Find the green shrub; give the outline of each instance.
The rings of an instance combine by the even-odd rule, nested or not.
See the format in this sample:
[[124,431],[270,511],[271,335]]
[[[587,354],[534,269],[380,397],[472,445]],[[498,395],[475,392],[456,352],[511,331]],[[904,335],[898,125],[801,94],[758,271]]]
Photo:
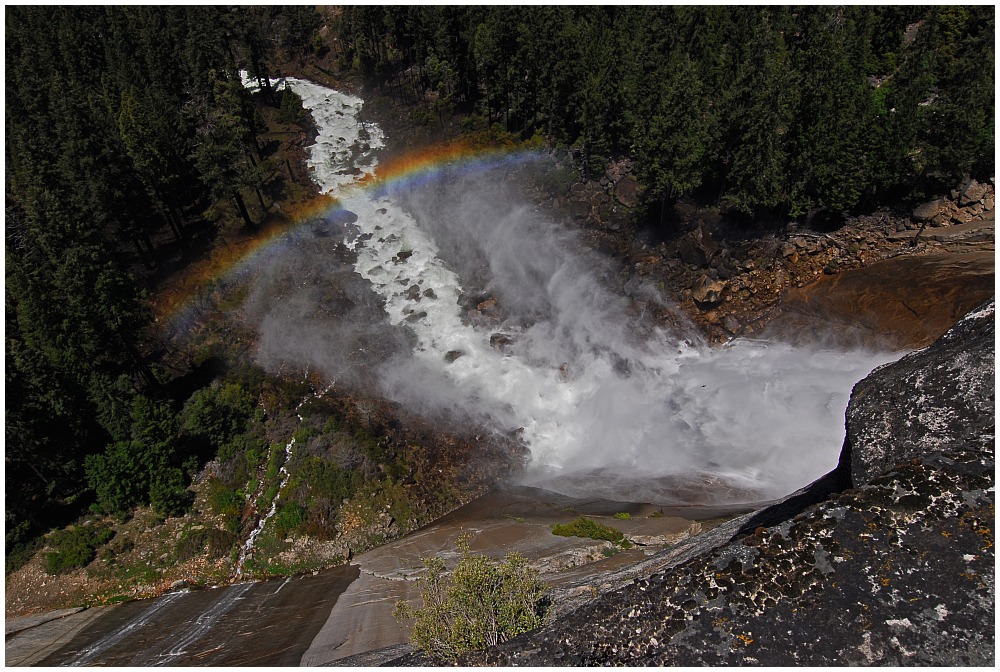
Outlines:
[[613,517],[620,520],[631,520],[631,514],[627,512],[619,512],[615,513]]
[[463,653],[479,650],[505,642],[520,634],[539,627],[543,622],[549,606],[545,596],[548,588],[542,583],[523,557],[516,553],[509,553],[502,563],[469,552],[468,538],[459,541],[462,557],[451,576],[447,574],[444,561],[438,557],[424,559],[426,571],[420,582],[422,606],[416,609],[402,600],[395,605],[394,616],[401,623],[410,618],[415,619],[412,642],[433,659],[455,664]]
[[306,522],[308,513],[306,509],[296,502],[287,502],[277,510],[272,522],[275,537],[283,539],[296,530]]
[[187,434],[218,448],[232,441],[247,429],[248,421],[254,417],[257,411],[255,396],[239,381],[222,383],[217,382],[208,387],[196,391],[187,402],[181,415],[181,424]]
[[96,510],[113,515],[124,516],[138,505],[149,503],[162,515],[176,515],[187,510],[192,500],[191,494],[186,490],[184,473],[179,467],[184,461],[177,443],[177,417],[168,405],[137,396],[132,403],[130,439],[112,442],[101,454],[90,455],[84,460],[87,482],[97,495]]
[[5,575],[12,573],[32,559],[41,546],[41,539],[35,535],[31,523],[26,520],[16,522],[13,514],[8,509],[5,513]]
[[213,528],[187,530],[182,534],[175,547],[175,554],[178,562],[182,562],[197,556],[206,552],[210,558],[215,559],[225,557],[237,541],[237,537],[228,530]]
[[149,493],[149,501],[155,511],[164,516],[176,516],[181,515],[190,509],[194,499],[194,494],[185,487],[183,472],[178,468],[162,469],[151,483]]
[[314,496],[325,497],[335,502],[339,502],[352,496],[361,482],[360,476],[355,472],[343,469],[336,464],[332,462],[316,456],[309,456],[302,461],[295,471],[296,481],[303,485],[298,486]]
[[622,532],[612,527],[584,517],[580,517],[569,523],[554,525],[552,530],[553,534],[560,536],[588,538],[613,542],[624,548],[631,547]]
[[56,549],[46,555],[46,572],[51,575],[66,573],[76,568],[86,566],[96,557],[96,550],[111,540],[115,533],[108,527],[94,525],[77,527],[73,530],[63,530],[55,533],[50,537],[49,542]]
[[234,488],[230,488],[217,479],[213,478],[208,481],[207,503],[209,507],[214,513],[229,516],[234,516],[239,514],[245,499]]

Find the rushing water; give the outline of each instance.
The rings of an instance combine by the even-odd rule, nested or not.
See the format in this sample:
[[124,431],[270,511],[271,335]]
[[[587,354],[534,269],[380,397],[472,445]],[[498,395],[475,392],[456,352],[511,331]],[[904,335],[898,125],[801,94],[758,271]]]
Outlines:
[[[382,394],[424,413],[463,414],[505,432],[516,431],[532,452],[529,480],[572,495],[584,492],[633,501],[646,483],[646,495],[673,501],[750,501],[785,495],[835,467],[843,441],[843,418],[852,385],[895,354],[801,348],[778,342],[738,340],[722,348],[708,348],[692,334],[671,333],[644,321],[645,311],[635,307],[659,300],[649,293],[634,301],[601,280],[601,260],[577,251],[573,232],[518,201],[504,182],[505,169],[489,165],[441,166],[432,176],[419,182],[401,181],[375,190],[356,187],[357,174],[374,171],[383,133],[375,124],[359,122],[362,99],[289,77],[284,82],[302,97],[318,128],[316,144],[309,150],[309,169],[323,191],[339,198],[342,209],[330,219],[344,226],[338,243],[354,252],[353,271],[375,292],[384,311],[380,328],[408,330],[413,335],[401,354],[398,348],[385,354],[375,371]],[[311,321],[321,309],[306,278],[336,267],[331,245],[300,247],[294,251],[298,289],[284,289],[279,301],[264,301],[260,357],[263,361],[295,362],[344,377],[343,326],[317,320],[290,325],[281,310],[300,303]],[[462,302],[465,292],[491,297],[472,320]],[[353,345],[376,347],[377,336],[364,331]]]

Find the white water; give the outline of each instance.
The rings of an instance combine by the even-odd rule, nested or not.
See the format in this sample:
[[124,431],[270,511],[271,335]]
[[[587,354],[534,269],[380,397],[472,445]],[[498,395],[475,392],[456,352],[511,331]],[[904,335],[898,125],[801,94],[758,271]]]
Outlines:
[[[290,77],[287,82],[313,114],[320,134],[307,159],[317,184],[357,217],[356,229],[342,241],[358,255],[354,268],[379,294],[391,325],[406,325],[416,335],[412,353],[386,361],[379,374],[384,395],[423,412],[468,413],[491,422],[498,431],[518,430],[532,453],[532,479],[558,490],[560,477],[581,473],[571,492],[634,500],[638,482],[677,478],[718,490],[704,501],[742,501],[781,496],[819,477],[836,465],[843,440],[844,413],[852,386],[876,366],[896,358],[890,354],[803,349],[776,342],[739,341],[714,350],[640,324],[624,299],[597,282],[593,259],[572,252],[572,234],[508,197],[497,174],[444,173],[437,182],[381,195],[351,187],[353,165],[370,173],[383,137],[376,125],[358,123],[361,99]],[[339,345],[310,332],[306,323],[276,327],[272,319],[262,340],[269,354],[320,367]],[[462,323],[461,279],[472,266],[497,298],[507,319],[489,327]],[[514,343],[502,353],[490,345],[490,337],[499,331],[514,336]],[[463,354],[450,364],[445,355],[454,350]],[[401,262],[399,252],[413,252]],[[302,298],[282,296],[287,303]]]
[[151,603],[150,607],[143,611],[133,619],[125,624],[119,629],[111,633],[80,651],[74,658],[67,663],[68,666],[88,666],[100,655],[123,640],[131,633],[146,626],[158,613],[166,609],[171,603],[179,598],[184,593],[171,593]]

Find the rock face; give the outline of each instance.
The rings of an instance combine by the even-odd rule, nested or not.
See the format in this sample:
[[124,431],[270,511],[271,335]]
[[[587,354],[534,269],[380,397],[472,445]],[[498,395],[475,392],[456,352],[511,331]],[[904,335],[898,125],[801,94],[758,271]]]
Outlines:
[[993,665],[994,661],[994,381],[994,309],[992,298],[931,346],[876,371],[856,386],[847,414],[848,435],[839,469],[777,505],[735,520],[680,547],[661,552],[659,568],[555,618],[549,625],[464,662],[469,664],[548,665],[903,665]]
[[891,366],[876,371],[855,386],[847,415],[847,434],[844,457],[849,457],[852,483],[865,486],[895,464],[920,459],[932,454],[964,462],[978,460],[980,455],[992,454],[995,428],[994,375],[994,336],[993,301],[962,320],[934,344],[931,349],[908,356]]
[[777,316],[769,322],[763,334],[785,340],[881,347],[892,350],[909,350],[928,346],[947,331],[957,320],[992,296],[995,284],[994,251],[984,252],[950,252],[899,256],[823,278],[806,286],[787,290]]

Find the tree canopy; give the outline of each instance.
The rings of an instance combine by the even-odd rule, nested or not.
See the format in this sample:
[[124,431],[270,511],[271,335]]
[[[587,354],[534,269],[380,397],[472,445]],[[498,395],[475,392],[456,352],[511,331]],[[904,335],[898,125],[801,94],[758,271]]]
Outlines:
[[21,6],[6,8],[6,104],[5,349],[6,361],[6,491],[8,530],[19,530],[44,518],[49,504],[71,501],[96,484],[99,506],[116,513],[139,501],[157,501],[166,512],[181,506],[183,478],[173,437],[176,433],[173,408],[155,400],[160,384],[142,354],[151,310],[134,262],[155,264],[162,246],[185,245],[208,200],[236,199],[260,185],[260,164],[254,157],[260,124],[238,75],[241,67],[259,74],[276,46],[299,50],[296,41],[319,26],[312,8]]
[[355,65],[371,82],[402,94],[400,73],[417,71],[423,86],[433,88],[442,67],[454,75],[452,104],[526,138],[539,131],[583,151],[585,159],[629,154],[640,162],[640,174],[653,197],[669,198],[696,192],[752,215],[766,211],[795,216],[820,212],[837,213],[900,196],[918,197],[951,188],[966,175],[989,179],[993,170],[994,13],[990,7],[679,7],[419,7],[344,7],[339,27],[346,65]]

